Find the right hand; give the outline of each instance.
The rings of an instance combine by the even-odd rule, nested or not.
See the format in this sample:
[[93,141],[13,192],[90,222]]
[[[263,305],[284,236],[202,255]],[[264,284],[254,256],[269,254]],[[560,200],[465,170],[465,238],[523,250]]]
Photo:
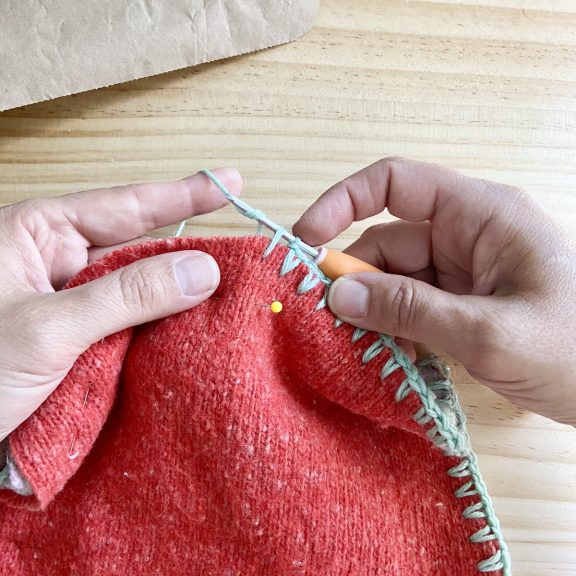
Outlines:
[[330,289],[329,304],[334,313],[350,324],[439,347],[462,363],[473,377],[519,405],[564,423],[576,425],[576,248],[572,239],[523,191],[507,186],[470,177],[433,165],[390,157],[371,165],[330,188],[303,215],[294,227],[294,233],[313,246],[330,241],[355,221],[362,220],[386,209],[401,220],[371,227],[345,251],[380,268],[386,273],[360,273],[338,279]]

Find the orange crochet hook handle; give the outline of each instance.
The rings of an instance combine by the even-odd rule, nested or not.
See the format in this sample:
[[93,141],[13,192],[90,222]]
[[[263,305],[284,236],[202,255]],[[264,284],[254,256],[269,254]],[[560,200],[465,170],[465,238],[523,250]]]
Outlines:
[[334,281],[341,276],[348,274],[362,272],[382,272],[380,269],[357,258],[336,250],[321,248],[318,257],[314,260],[325,275]]

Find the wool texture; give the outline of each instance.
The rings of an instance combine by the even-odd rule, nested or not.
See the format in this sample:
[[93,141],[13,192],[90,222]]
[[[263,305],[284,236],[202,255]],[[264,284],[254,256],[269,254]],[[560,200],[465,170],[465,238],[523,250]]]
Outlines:
[[[80,273],[68,286],[79,285],[139,259],[170,251],[196,248],[212,254],[220,265],[222,280],[215,296],[192,310],[110,336],[87,350],[51,397],[9,439],[10,454],[35,494],[27,497],[0,490],[0,573],[12,576],[46,575],[279,576],[353,576],[357,575],[460,576],[479,574],[476,564],[498,552],[498,541],[470,542],[470,535],[486,526],[485,518],[463,517],[464,509],[479,502],[477,495],[455,497],[464,480],[446,473],[462,459],[447,455],[430,441],[427,428],[413,419],[423,404],[414,392],[399,402],[394,397],[404,377],[400,369],[381,379],[381,370],[392,354],[388,348],[364,364],[363,353],[378,337],[370,332],[353,344],[351,326],[335,327],[331,311],[316,308],[324,293],[322,284],[299,296],[296,289],[309,270],[302,264],[282,278],[278,273],[288,249],[279,246],[265,259],[261,259],[268,240],[254,237],[208,239],[178,238],[130,246],[104,257]],[[281,313],[270,311],[272,301],[282,302]]]

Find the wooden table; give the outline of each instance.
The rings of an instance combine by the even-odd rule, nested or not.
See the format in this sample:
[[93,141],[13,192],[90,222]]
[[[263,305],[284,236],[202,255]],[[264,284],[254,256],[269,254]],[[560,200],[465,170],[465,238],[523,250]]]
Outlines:
[[[179,178],[204,166],[236,165],[247,180],[245,197],[288,226],[326,186],[385,155],[403,155],[445,164],[474,175],[523,186],[568,228],[576,225],[576,4],[571,0],[445,0],[440,3],[424,0],[324,0],[315,30],[300,41],[263,52],[0,114],[0,204],[94,187],[137,181]],[[476,383],[457,365],[455,373],[475,446],[509,544],[517,576],[576,575],[576,431],[519,410]],[[229,209],[195,220],[188,230],[189,234],[248,233],[255,228]],[[343,246],[369,223],[353,226],[334,245]]]

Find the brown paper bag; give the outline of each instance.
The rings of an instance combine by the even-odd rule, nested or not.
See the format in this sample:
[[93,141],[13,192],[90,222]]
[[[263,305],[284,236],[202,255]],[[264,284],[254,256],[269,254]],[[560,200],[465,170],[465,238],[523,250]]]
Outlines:
[[11,108],[190,66],[264,48],[291,41],[304,34],[312,26],[319,0],[3,0],[0,9],[0,111]]

